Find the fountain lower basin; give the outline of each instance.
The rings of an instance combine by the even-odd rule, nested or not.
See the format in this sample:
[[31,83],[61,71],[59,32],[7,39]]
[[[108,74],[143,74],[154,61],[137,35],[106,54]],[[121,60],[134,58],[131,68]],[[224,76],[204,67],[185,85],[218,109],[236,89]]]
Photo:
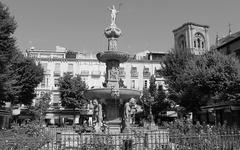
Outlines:
[[[90,99],[113,99],[113,96],[112,98],[111,93],[112,89],[110,88],[95,88],[93,89],[88,90],[85,92],[85,96]],[[138,90],[123,88],[119,88],[119,95],[120,95],[118,99],[128,99],[133,98],[138,99],[141,94],[142,93]]]
[[96,99],[104,105],[103,108],[104,115],[105,117],[104,122],[105,120],[108,126],[109,132],[114,133],[120,133],[123,128],[122,129],[123,125],[122,118],[123,118],[124,104],[129,101],[129,99],[133,98],[137,99],[140,97],[141,93],[139,90],[136,90],[124,88],[119,88],[119,97],[112,97],[112,89],[110,88],[93,88],[95,89],[86,90],[84,94],[86,98],[93,100]]

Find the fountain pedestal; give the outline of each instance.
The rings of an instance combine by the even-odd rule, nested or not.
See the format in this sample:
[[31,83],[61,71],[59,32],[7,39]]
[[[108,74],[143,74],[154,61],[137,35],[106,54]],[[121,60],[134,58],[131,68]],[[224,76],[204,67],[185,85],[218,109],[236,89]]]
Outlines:
[[108,126],[109,132],[119,133],[121,130],[121,125],[122,127],[121,123],[122,123],[120,112],[120,104],[118,99],[108,99],[106,100],[105,111],[104,109],[106,117],[106,119],[105,120]]

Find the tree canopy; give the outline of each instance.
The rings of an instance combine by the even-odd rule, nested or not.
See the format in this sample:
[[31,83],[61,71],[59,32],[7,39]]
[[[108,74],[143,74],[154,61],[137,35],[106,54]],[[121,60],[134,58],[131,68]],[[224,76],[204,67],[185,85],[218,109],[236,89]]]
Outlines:
[[166,78],[170,91],[175,94],[175,98],[180,105],[185,107],[188,111],[197,111],[202,106],[215,102],[232,100],[237,98],[240,91],[239,76],[240,78],[240,65],[238,60],[233,57],[224,55],[216,51],[211,51],[199,56],[190,55],[186,52],[180,52],[176,50],[169,54],[163,62],[163,69],[159,72]]
[[50,100],[51,102],[50,93],[44,93],[40,98],[36,99],[36,102],[34,107],[30,107],[30,108],[29,112],[30,110],[34,115],[36,120],[40,120],[40,122],[41,124],[43,120],[46,112],[50,106]]
[[3,105],[6,100],[6,93],[8,90],[9,84],[13,84],[7,81],[8,77],[9,67],[10,67],[9,62],[11,59],[13,54],[16,50],[15,44],[15,40],[13,36],[13,34],[17,26],[13,16],[11,16],[9,11],[8,7],[1,2],[0,3],[0,47],[0,95],[1,99],[0,102],[0,106]]
[[37,86],[42,80],[43,76],[43,70],[40,65],[35,64],[34,60],[27,58],[20,52],[16,46],[16,42],[13,36],[15,30],[17,26],[13,16],[11,16],[8,8],[4,4],[0,2],[0,60],[0,98],[1,96],[0,102],[0,106],[5,105],[5,102],[10,102],[13,104],[22,104],[29,105],[32,103],[32,99],[35,97],[34,90]]
[[43,70],[40,64],[36,64],[31,58],[25,58],[22,54],[18,54],[18,56],[14,58],[13,57],[12,64],[12,68],[11,66],[12,74],[15,76],[12,76],[11,80],[16,80],[16,82],[12,87],[16,89],[18,94],[17,95],[14,101],[11,102],[13,103],[21,103],[26,105],[30,105],[32,103],[32,99],[36,96],[34,91],[38,84],[42,81],[43,77]]
[[170,109],[170,105],[171,105],[170,101],[168,101],[166,93],[164,90],[162,85],[157,86],[155,77],[152,75],[150,78],[150,84],[148,89],[144,89],[143,92],[143,94],[140,100],[140,101],[144,108],[145,117],[149,118],[150,110],[150,104],[152,108],[152,113],[155,118],[159,115],[160,112],[166,110]]
[[75,109],[76,108],[80,108],[85,105],[87,101],[84,97],[84,91],[87,90],[87,86],[85,82],[86,81],[83,81],[80,75],[74,76],[68,73],[65,73],[63,77],[60,77],[59,82],[59,87],[60,85],[59,91],[60,89],[60,94],[62,105],[63,107]]

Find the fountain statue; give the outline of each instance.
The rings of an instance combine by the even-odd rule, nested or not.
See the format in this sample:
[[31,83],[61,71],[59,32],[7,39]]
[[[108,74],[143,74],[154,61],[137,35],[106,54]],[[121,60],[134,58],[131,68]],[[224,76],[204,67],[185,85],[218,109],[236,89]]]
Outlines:
[[[105,36],[108,40],[108,46],[107,51],[100,52],[96,55],[98,60],[102,62],[106,63],[106,75],[105,79],[106,87],[102,88],[94,88],[86,91],[85,96],[89,99],[94,100],[94,107],[96,107],[94,118],[98,118],[95,126],[95,131],[100,131],[99,128],[102,124],[101,122],[102,120],[102,112],[101,112],[103,108],[104,116],[104,120],[108,126],[110,132],[119,132],[125,128],[130,128],[131,116],[131,112],[134,104],[132,101],[139,98],[141,93],[139,90],[130,89],[124,88],[119,88],[119,64],[126,62],[129,58],[129,54],[118,50],[117,43],[118,38],[121,36],[121,30],[117,27],[116,22],[116,16],[118,12],[113,5],[111,9],[109,8],[111,11],[111,24],[104,31]],[[128,101],[133,98],[131,102]],[[96,114],[101,114],[100,116]]]
[[102,108],[101,103],[100,105],[96,99],[94,100],[93,101],[93,121],[95,125],[94,128],[96,132],[101,132],[101,128],[103,119],[102,112]]
[[115,22],[117,13],[118,13],[120,12],[116,10],[114,5],[113,4],[112,8],[108,8],[111,12],[111,26],[115,26],[116,25]]

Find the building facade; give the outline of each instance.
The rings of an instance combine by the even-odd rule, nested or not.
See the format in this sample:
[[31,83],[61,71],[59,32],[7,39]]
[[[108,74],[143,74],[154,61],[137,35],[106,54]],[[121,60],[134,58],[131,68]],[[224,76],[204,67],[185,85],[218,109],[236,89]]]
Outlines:
[[209,35],[208,31],[210,26],[197,24],[195,23],[189,22],[184,24],[178,28],[174,30],[173,29],[174,39],[174,48],[178,50],[190,50],[193,54],[198,55],[200,55],[207,51],[210,47],[209,40]]
[[[103,83],[105,80],[106,67],[105,64],[98,61],[95,55],[89,54],[85,54],[78,52],[69,51],[63,48],[57,47],[56,46],[56,50],[41,50],[33,48],[27,50],[27,56],[33,58],[36,62],[41,64],[44,69],[44,78],[42,82],[38,86],[35,90],[38,98],[46,92],[51,92],[51,104],[58,104],[60,101],[60,94],[58,90],[59,87],[58,83],[59,77],[62,77],[64,73],[68,72],[74,75],[79,74],[89,87],[87,88],[98,88],[103,87]],[[128,88],[133,89],[142,90],[149,87],[149,80],[151,75],[155,75],[157,84],[161,84],[164,85],[164,80],[155,72],[161,68],[160,62],[161,58],[167,53],[161,52],[150,52],[145,53],[142,57],[137,58],[135,57],[143,54],[141,53],[137,54],[133,57],[129,59],[126,63],[120,64],[120,78],[124,81],[124,85]]]
[[232,34],[231,33],[227,36],[223,38],[219,39],[217,37],[216,42],[216,49],[222,53],[227,55],[231,55],[236,56],[240,61],[240,31],[237,32]]

